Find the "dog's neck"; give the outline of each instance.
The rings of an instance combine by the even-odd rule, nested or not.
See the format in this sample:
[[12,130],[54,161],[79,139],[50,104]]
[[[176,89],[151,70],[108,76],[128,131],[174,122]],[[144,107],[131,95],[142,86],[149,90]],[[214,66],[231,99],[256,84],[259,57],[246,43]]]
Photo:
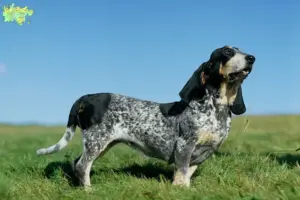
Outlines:
[[219,87],[217,87],[209,85],[206,86],[206,93],[202,99],[197,101],[200,103],[203,103],[210,100],[213,102],[214,106],[222,108],[223,107],[227,107],[233,104],[234,101],[236,97],[238,88],[240,85],[240,83],[221,83]]
[[228,105],[226,104],[220,103],[221,101],[218,94],[218,90],[216,90],[212,91],[207,89],[206,92],[206,93],[203,97],[203,98],[197,100],[193,100],[190,102],[190,106],[194,109],[196,109],[200,111],[200,113],[205,113],[209,115],[213,114],[214,115],[222,122],[226,122],[225,118],[226,119],[229,117],[231,117],[231,113]]

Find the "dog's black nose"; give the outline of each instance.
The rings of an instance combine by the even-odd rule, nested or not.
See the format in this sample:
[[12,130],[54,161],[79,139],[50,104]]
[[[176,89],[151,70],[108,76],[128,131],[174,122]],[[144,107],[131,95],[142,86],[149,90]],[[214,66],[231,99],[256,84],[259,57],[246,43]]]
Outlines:
[[249,64],[253,64],[255,61],[255,57],[251,55],[247,55],[245,58],[246,60]]

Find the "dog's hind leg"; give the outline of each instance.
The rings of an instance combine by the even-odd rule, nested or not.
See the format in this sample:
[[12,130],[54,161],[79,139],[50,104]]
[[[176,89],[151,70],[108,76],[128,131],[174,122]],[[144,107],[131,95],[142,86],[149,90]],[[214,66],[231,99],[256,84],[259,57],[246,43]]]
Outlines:
[[[88,131],[83,131],[83,152],[79,159],[75,159],[74,164],[74,171],[82,186],[87,190],[91,189],[90,177],[90,173],[93,162],[99,157],[105,154],[109,148],[113,146],[114,142],[109,138],[111,137],[103,137],[103,135],[98,132],[89,131],[87,130]],[[109,134],[105,134],[105,136],[109,136]]]
[[93,163],[95,159],[92,159],[88,157],[86,152],[83,152],[83,153],[80,158],[76,164],[74,168],[75,172],[76,175],[79,180],[81,185],[87,190],[89,190],[91,186],[90,179],[90,171]]

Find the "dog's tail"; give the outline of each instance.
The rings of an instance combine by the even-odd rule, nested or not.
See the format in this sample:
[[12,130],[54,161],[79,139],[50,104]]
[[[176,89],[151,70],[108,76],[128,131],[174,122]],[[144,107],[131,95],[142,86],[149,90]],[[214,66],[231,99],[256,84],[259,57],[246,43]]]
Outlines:
[[38,149],[36,153],[39,155],[47,154],[51,154],[57,152],[66,147],[68,143],[73,137],[75,133],[76,127],[77,125],[78,127],[78,121],[77,117],[80,101],[81,103],[81,99],[78,99],[73,105],[70,111],[66,130],[62,138],[55,144],[47,148]]

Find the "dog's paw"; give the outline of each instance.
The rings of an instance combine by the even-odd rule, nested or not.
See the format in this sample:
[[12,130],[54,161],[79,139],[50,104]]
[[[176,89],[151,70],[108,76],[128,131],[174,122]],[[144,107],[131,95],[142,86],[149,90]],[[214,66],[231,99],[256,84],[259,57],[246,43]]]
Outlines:
[[190,177],[183,174],[182,172],[178,171],[176,173],[175,171],[174,179],[172,184],[174,185],[181,186],[189,187],[190,185]]
[[182,179],[178,179],[178,178],[174,180],[172,184],[178,186],[186,187],[190,187],[190,181],[188,180]]
[[84,186],[84,188],[83,188],[85,192],[89,193],[93,191],[93,188],[90,186],[86,186],[88,185]]
[[189,188],[190,186],[190,184],[188,183],[183,183],[173,182],[172,184],[175,186],[184,187]]

